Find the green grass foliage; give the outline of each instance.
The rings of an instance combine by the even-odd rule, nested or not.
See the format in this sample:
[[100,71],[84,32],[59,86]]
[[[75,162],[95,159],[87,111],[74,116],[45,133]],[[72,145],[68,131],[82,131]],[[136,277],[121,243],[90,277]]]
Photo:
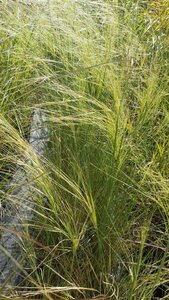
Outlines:
[[[28,1],[28,5],[21,1],[1,1],[0,2],[0,176],[1,198],[9,200],[8,192],[5,187],[15,170],[16,164],[28,169],[24,157],[26,150],[34,163],[31,171],[34,177],[34,183],[37,188],[37,204],[33,222],[25,222],[25,233],[22,237],[23,246],[32,271],[26,275],[24,291],[20,292],[20,296],[41,294],[48,299],[53,299],[54,295],[65,298],[87,298],[99,295],[121,300],[152,300],[161,289],[162,299],[169,299],[169,201],[168,171],[169,167],[169,121],[168,102],[169,98],[168,33],[168,1],[120,0],[69,0]],[[27,142],[31,117],[34,107],[41,107],[47,114],[50,139],[45,158],[39,160]]]

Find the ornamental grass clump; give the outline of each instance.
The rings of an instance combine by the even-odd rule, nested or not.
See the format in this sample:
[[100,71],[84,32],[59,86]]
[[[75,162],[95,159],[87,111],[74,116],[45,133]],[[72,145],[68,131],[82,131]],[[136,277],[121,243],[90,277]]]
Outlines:
[[[93,298],[102,295],[103,299],[138,300],[167,299],[169,295],[168,244],[169,225],[168,184],[169,157],[168,146],[168,58],[167,49],[168,41],[165,10],[149,1],[115,1],[53,0],[33,2],[29,6],[22,1],[8,3],[2,0],[0,4],[0,38],[1,42],[0,65],[0,181],[2,202],[14,201],[9,198],[9,191],[6,187],[15,172],[18,163],[32,174],[32,180],[26,184],[35,186],[36,191],[34,199],[33,220],[23,219],[24,231],[21,235],[22,250],[27,258],[27,267],[20,266],[22,271],[22,279],[19,286],[10,286],[9,298],[14,294],[20,297],[33,297],[39,295],[44,299],[65,298]],[[49,138],[43,157],[39,158],[28,144],[30,126],[34,107],[42,109],[47,119]],[[6,284],[0,288],[0,294],[4,295],[9,283],[7,277]],[[32,162],[31,166],[24,160],[26,150]],[[160,5],[166,5],[165,1],[159,1]]]

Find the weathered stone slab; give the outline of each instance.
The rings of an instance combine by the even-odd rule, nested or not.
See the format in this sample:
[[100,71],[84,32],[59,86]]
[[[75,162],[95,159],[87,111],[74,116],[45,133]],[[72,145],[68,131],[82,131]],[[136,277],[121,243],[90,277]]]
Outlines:
[[[8,186],[7,199],[4,200],[7,204],[3,211],[2,225],[3,229],[0,244],[0,295],[3,295],[5,290],[13,286],[18,285],[20,280],[21,266],[24,267],[24,263],[26,255],[22,247],[23,244],[22,239],[22,233],[24,233],[24,223],[29,222],[34,216],[33,210],[36,208],[37,191],[33,185],[34,180],[33,176],[28,168],[18,166],[18,168],[12,178]],[[46,114],[39,108],[34,109],[30,131],[29,142],[33,151],[39,158],[45,156],[45,151],[49,138],[49,134],[47,126]],[[25,162],[27,166],[35,167],[29,156],[25,152]]]

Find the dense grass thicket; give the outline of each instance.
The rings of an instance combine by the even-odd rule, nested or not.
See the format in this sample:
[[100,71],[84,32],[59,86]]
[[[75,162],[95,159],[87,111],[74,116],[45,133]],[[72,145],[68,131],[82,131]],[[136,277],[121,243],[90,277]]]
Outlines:
[[[2,202],[12,200],[6,187],[17,165],[29,170],[24,157],[26,151],[33,162],[31,170],[37,193],[36,209],[33,222],[24,221],[25,233],[20,237],[30,268],[28,274],[23,265],[24,288],[11,287],[11,296],[17,292],[20,297],[40,295],[47,299],[54,299],[55,296],[67,299],[88,298],[103,295],[103,299],[134,300],[169,299],[169,110],[169,59],[168,55],[169,37],[169,0],[76,0],[49,0],[44,2],[28,1],[26,5],[21,1],[10,1],[0,0],[0,195]],[[38,159],[27,143],[32,113],[35,107],[39,107],[46,112],[50,137],[50,141],[44,158]],[[0,290],[1,296],[5,289],[4,285]]]

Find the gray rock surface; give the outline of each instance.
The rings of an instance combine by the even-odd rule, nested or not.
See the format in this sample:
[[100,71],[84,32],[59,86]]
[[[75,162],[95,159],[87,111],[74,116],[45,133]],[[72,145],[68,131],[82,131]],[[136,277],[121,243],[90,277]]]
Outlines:
[[[10,287],[18,285],[21,279],[21,273],[25,274],[22,269],[25,265],[26,257],[24,250],[22,237],[24,233],[24,223],[31,221],[34,216],[33,210],[36,208],[36,202],[37,192],[33,183],[34,179],[29,169],[30,168],[35,165],[25,152],[25,162],[28,167],[29,168],[25,169],[19,165],[7,188],[8,192],[4,195],[8,198],[3,202],[7,202],[6,206],[4,209],[2,221],[2,228],[0,244],[0,295],[4,295],[4,290],[9,290]],[[33,113],[32,121],[30,130],[29,143],[32,147],[32,151],[36,153],[39,158],[44,156],[49,137],[49,134],[46,122],[46,114],[40,108],[36,108]]]

